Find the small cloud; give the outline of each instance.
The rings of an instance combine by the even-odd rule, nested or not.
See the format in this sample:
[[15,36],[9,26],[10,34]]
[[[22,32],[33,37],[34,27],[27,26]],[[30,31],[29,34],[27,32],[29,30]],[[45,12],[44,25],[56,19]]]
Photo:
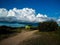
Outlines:
[[58,24],[60,24],[60,17],[57,21]]
[[44,18],[48,16],[46,15],[45,15],[38,13],[39,14],[35,17],[43,17]]

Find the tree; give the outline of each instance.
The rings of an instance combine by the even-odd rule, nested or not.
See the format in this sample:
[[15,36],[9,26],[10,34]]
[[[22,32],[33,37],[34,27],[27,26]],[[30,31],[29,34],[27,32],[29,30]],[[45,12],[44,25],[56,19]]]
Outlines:
[[38,23],[38,27],[39,31],[53,31],[57,29],[58,25],[56,21],[47,21],[45,22],[40,22]]

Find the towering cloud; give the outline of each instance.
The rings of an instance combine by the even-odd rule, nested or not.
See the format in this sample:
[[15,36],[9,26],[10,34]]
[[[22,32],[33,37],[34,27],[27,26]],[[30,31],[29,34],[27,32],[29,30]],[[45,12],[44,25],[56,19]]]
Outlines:
[[5,21],[12,22],[16,21],[14,22],[35,22],[33,23],[38,22],[40,22],[48,20],[48,19],[47,15],[45,15],[38,13],[37,16],[35,10],[31,8],[27,8],[19,9],[15,8],[8,10],[4,8],[0,8],[0,21]]

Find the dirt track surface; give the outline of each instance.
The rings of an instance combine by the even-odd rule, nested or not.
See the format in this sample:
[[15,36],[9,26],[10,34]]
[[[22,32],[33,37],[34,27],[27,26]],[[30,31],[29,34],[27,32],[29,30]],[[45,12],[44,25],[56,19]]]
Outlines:
[[35,31],[31,31],[19,33],[19,34],[13,37],[8,38],[1,41],[0,44],[1,45],[17,45],[21,42],[31,37],[32,37],[33,33],[37,31],[38,30],[33,30]]

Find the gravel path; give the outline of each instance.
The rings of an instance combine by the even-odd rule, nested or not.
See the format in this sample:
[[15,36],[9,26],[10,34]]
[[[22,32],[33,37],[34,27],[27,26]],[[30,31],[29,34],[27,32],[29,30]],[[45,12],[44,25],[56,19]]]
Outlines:
[[1,41],[0,44],[1,45],[17,45],[21,42],[31,37],[32,37],[33,33],[37,31],[38,30],[33,30],[35,31],[31,31],[19,33],[19,34],[13,37],[8,38]]

